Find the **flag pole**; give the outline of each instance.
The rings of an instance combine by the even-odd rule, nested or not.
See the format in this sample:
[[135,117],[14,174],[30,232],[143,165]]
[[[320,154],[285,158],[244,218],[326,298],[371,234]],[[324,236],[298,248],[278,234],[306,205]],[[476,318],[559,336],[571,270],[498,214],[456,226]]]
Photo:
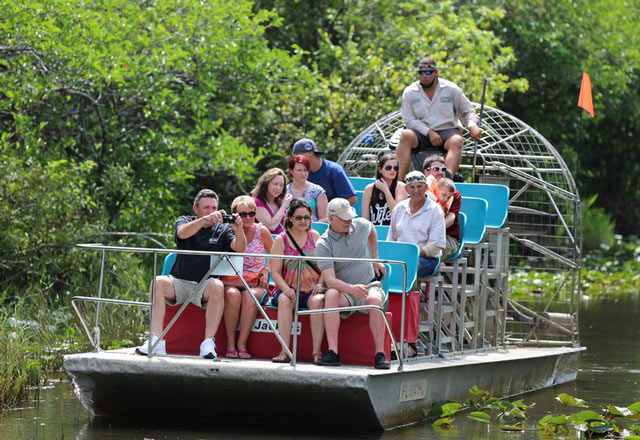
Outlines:
[[[485,101],[485,97],[487,81],[488,80],[484,79],[483,84],[483,88],[481,100],[481,106],[480,113],[478,121],[478,128],[482,127],[481,126],[482,118],[484,109]],[[476,163],[477,151],[478,141],[475,139],[474,144],[473,160],[472,173],[472,183],[475,183],[475,177]]]

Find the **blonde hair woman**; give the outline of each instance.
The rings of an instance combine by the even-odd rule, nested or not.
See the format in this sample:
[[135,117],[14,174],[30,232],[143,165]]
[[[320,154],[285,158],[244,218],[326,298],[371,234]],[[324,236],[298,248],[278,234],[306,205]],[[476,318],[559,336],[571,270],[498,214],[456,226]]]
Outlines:
[[[260,301],[266,293],[265,289],[268,281],[269,270],[263,257],[245,257],[243,263],[243,277],[251,289],[247,290],[237,277],[221,277],[225,285],[225,297],[224,318],[227,337],[227,348],[226,357],[233,358],[252,358],[247,349],[247,341],[257,314],[257,306],[251,296],[252,295]],[[273,244],[273,239],[268,229],[261,224],[255,222],[256,212],[256,205],[252,197],[245,195],[234,198],[231,207],[232,213],[241,218],[243,229],[247,242],[244,253],[266,254],[270,252]],[[240,321],[240,328],[236,347],[236,330]]]

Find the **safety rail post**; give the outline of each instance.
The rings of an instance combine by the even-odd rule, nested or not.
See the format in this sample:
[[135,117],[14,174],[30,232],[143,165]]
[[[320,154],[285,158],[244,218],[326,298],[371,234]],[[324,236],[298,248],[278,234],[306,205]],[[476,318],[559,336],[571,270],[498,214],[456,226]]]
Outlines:
[[[148,343],[148,356],[153,358],[153,350],[157,344],[152,344],[153,326],[154,317],[155,313],[156,289],[157,267],[157,252],[153,251],[153,270],[152,283],[150,303],[151,303],[150,320],[150,327]],[[159,343],[160,338],[157,342]]]
[[[94,352],[100,352],[100,334],[99,323],[100,307],[100,303],[96,303],[96,311],[95,322],[93,330],[94,332]],[[102,298],[102,290],[104,274],[104,270],[106,257],[106,250],[102,249],[99,283],[98,292],[98,298]]]
[[295,367],[297,358],[297,336],[298,316],[299,308],[300,286],[300,280],[301,264],[302,260],[298,259],[297,264],[296,289],[294,309],[294,317],[292,325],[293,335],[292,355],[290,358],[291,362],[291,366]]

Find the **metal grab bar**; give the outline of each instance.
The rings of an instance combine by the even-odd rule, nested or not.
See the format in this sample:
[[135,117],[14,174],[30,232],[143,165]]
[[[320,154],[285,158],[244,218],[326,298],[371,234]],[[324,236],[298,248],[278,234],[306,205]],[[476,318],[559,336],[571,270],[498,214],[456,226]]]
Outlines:
[[[96,326],[94,330],[95,338],[92,338],[84,320],[76,306],[72,304],[93,346],[95,351],[99,351],[99,330],[98,326],[99,312],[99,306],[102,302],[131,305],[151,305],[151,326],[153,321],[153,311],[155,300],[155,287],[157,268],[157,254],[167,254],[171,253],[189,255],[205,255],[222,257],[209,270],[195,288],[166,327],[162,331],[155,344],[151,344],[151,337],[149,341],[148,357],[153,357],[153,350],[170,329],[180,316],[203,283],[207,281],[210,274],[223,259],[228,262],[247,290],[250,288],[233,262],[229,257],[236,256],[243,256],[298,260],[298,269],[303,260],[343,262],[354,262],[354,258],[282,255],[226,252],[202,251],[114,246],[110,246],[93,243],[76,244],[81,248],[102,251],[102,257],[99,287],[99,296],[102,292],[104,265],[106,251],[150,253],[154,255],[151,303],[145,303],[132,301],[85,297],[73,297],[79,300],[96,302]],[[356,260],[362,263],[385,263],[399,265],[403,268],[402,308],[401,325],[401,338],[403,338],[405,322],[406,282],[407,274],[405,261],[364,258]],[[271,331],[292,360],[292,364],[294,367],[297,349],[297,333],[294,331],[294,353],[291,352],[271,322],[264,309],[257,299],[251,295]],[[382,311],[385,324],[393,342],[394,350],[399,361],[399,370],[403,369],[404,351],[399,352],[393,332],[389,324],[383,309],[377,306],[352,306],[341,308],[337,311],[349,311],[354,307],[364,309],[378,309]],[[300,269],[298,272],[294,320],[296,325],[298,314],[311,314],[306,311],[298,311]],[[313,313],[324,313],[325,310],[334,311],[329,309],[316,309]]]
[[[398,371],[403,371],[403,357],[398,349],[394,334],[392,329],[386,316],[386,312],[382,307],[374,305],[362,305],[360,306],[352,306],[333,308],[321,309],[305,310],[297,312],[300,315],[308,315],[322,313],[353,311],[375,310],[381,313],[387,329],[390,334],[394,351],[399,362]],[[292,358],[292,366],[295,366],[295,358]]]
[[87,324],[76,303],[76,302],[81,301],[101,303],[121,304],[135,306],[151,306],[151,303],[147,302],[141,302],[126,300],[121,300],[97,297],[74,296],[71,300],[71,303],[87,335],[89,340],[94,348],[94,351],[99,351],[99,340],[94,340]]

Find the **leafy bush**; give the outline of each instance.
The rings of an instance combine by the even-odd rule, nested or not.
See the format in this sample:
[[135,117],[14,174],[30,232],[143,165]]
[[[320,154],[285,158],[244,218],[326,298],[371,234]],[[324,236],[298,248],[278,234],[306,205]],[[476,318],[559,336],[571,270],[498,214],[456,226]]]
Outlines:
[[607,248],[614,244],[614,240],[615,223],[612,219],[612,217],[605,209],[593,205],[599,195],[596,194],[588,199],[585,204],[583,211],[583,250],[587,252],[604,247]]

